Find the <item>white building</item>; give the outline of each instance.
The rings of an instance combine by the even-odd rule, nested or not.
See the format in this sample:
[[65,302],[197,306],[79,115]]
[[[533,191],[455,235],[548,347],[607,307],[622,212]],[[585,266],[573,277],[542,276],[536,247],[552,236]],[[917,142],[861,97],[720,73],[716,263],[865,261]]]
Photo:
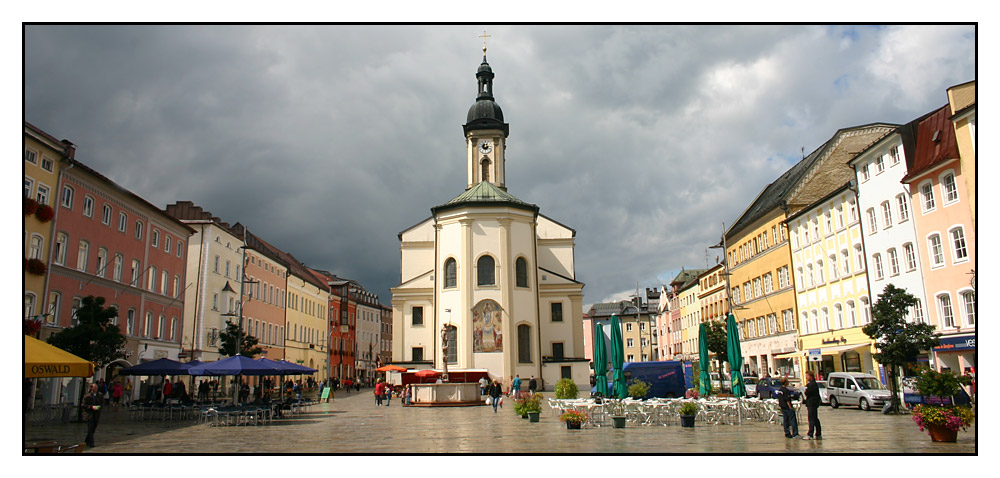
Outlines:
[[898,128],[862,150],[848,163],[855,169],[858,192],[858,214],[861,222],[863,251],[867,263],[871,302],[875,302],[889,283],[904,289],[919,300],[907,320],[927,323],[927,305],[912,206],[909,186],[900,182],[907,173],[906,155],[912,153],[917,126],[922,118]]
[[[524,202],[506,191],[505,152],[509,127],[493,97],[493,73],[485,57],[477,72],[478,94],[464,124],[467,177],[465,191],[447,203],[431,208],[433,216],[401,232],[401,283],[393,289],[393,363],[442,369],[446,360],[451,369],[488,369],[492,378],[520,375],[523,380],[533,376],[542,378],[541,386],[551,389],[561,377],[572,378],[581,388],[589,384],[589,368],[583,345],[582,311],[583,285],[575,279],[574,254],[575,231],[539,213],[538,206]],[[449,343],[447,358],[443,354],[443,334]]]

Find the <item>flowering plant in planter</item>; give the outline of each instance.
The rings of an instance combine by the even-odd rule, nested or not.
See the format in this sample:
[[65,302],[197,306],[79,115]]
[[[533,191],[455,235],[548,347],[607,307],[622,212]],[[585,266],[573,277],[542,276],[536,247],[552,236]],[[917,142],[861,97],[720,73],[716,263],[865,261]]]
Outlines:
[[33,336],[40,330],[41,326],[41,322],[36,320],[30,319],[24,319],[23,324],[23,329],[24,335],[28,335]]
[[28,259],[26,262],[26,270],[30,273],[34,275],[46,275],[47,269],[45,263],[38,259]]
[[53,219],[55,213],[52,207],[45,204],[40,204],[35,212],[36,217],[42,222],[47,222]]
[[958,406],[916,405],[913,409],[912,413],[912,417],[922,432],[931,426],[943,426],[953,431],[966,430],[975,416],[970,407]]
[[568,410],[559,416],[560,420],[564,422],[578,424],[583,423],[589,418],[586,412],[574,410]]
[[30,215],[34,214],[37,209],[39,205],[38,202],[31,198],[25,197],[23,200],[23,207],[24,215]]

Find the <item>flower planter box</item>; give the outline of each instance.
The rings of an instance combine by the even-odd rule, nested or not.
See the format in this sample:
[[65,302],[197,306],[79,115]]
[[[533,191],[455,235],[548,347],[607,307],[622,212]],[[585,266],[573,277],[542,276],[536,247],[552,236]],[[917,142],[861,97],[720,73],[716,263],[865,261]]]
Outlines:
[[695,425],[695,415],[680,415],[681,426],[684,427],[693,428]]
[[946,426],[938,425],[928,425],[927,428],[933,442],[956,442],[958,430],[952,430]]
[[613,416],[615,417],[611,417],[613,421],[613,427],[616,428],[625,428],[626,426],[626,417],[622,416]]
[[573,429],[577,430],[581,429],[582,423],[578,422],[566,422],[567,428],[572,430]]
[[540,412],[528,412],[527,415],[529,422],[538,422],[540,417]]

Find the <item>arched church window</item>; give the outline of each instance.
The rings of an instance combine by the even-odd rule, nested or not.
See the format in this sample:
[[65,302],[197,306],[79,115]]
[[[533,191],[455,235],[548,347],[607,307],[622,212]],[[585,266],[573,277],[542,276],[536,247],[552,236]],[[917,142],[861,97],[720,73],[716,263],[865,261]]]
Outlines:
[[454,258],[450,258],[446,260],[444,268],[445,269],[444,280],[444,288],[452,288],[456,287],[457,281],[457,263]]
[[490,161],[485,158],[481,162],[481,173],[482,181],[489,181],[489,171]]
[[477,262],[477,285],[481,286],[488,285],[495,285],[495,261],[490,255],[483,255]]
[[518,350],[518,363],[531,363],[531,352],[530,341],[531,329],[529,325],[523,324],[517,326]]
[[528,282],[527,261],[523,258],[517,258],[515,265],[516,287],[528,287]]

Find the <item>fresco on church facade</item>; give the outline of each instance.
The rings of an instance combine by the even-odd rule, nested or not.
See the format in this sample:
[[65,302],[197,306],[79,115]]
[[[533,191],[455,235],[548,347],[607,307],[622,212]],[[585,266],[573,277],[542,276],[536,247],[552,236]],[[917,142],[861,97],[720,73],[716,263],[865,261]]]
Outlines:
[[499,306],[495,301],[489,300],[483,300],[473,308],[473,340],[474,352],[503,352],[501,320],[501,310]]

